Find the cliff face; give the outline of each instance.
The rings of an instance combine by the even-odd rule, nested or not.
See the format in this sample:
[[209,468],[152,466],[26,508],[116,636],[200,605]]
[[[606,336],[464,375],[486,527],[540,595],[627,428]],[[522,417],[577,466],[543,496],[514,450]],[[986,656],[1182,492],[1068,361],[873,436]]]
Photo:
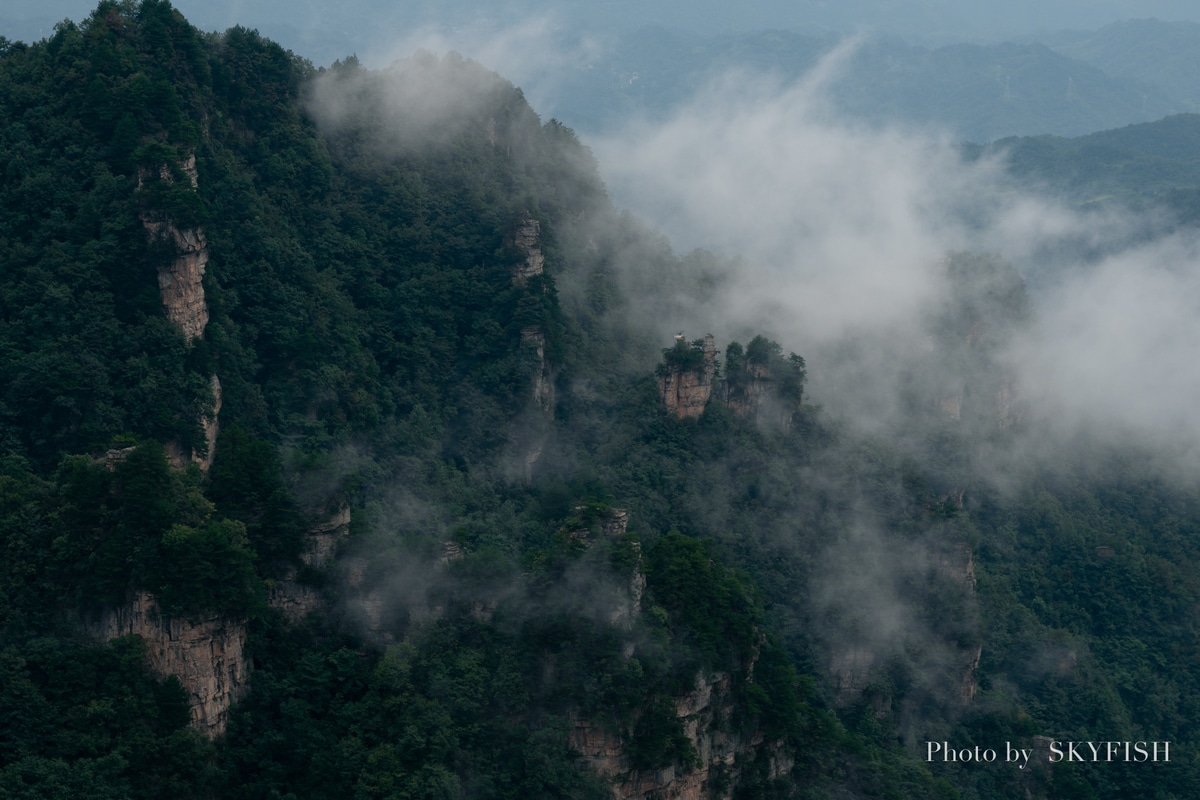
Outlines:
[[[141,220],[152,240],[165,240],[173,245],[176,257],[158,271],[158,281],[162,300],[168,319],[180,326],[189,342],[202,337],[209,318],[202,281],[209,258],[209,249],[202,229],[198,227],[180,229],[161,212],[146,211],[141,214]],[[191,182],[193,190],[199,186],[194,154],[178,165]],[[168,165],[161,165],[157,176],[162,182],[173,183],[174,177]],[[140,170],[138,188],[142,188],[150,173],[146,170]]]
[[[641,544],[637,540],[628,542],[635,556],[628,582],[617,587],[616,596],[612,598],[613,606],[608,618],[608,624],[630,630],[641,611],[641,604],[646,586],[646,579],[642,567]],[[570,540],[589,546],[593,527],[604,539],[619,540],[628,532],[629,512],[623,509],[609,508],[600,512],[591,526],[580,524],[566,526],[564,530]],[[585,507],[575,508],[576,512],[584,511]]]
[[727,731],[734,707],[730,676],[722,671],[709,675],[699,674],[691,691],[674,698],[675,711],[698,757],[698,765],[693,769],[671,767],[655,770],[633,770],[624,740],[616,733],[590,721],[578,720],[574,722],[570,736],[571,746],[590,769],[612,780],[614,800],[707,800],[711,798],[731,799],[740,775],[740,764],[751,761],[765,747],[770,761],[769,778],[779,777],[792,769],[793,762],[779,743],[769,743],[757,732],[747,737]]
[[762,364],[747,364],[738,375],[727,375],[723,400],[734,415],[785,430],[790,428],[794,414],[801,408],[798,400],[786,401],[781,397],[778,386],[779,376],[775,375],[769,366]]
[[[144,211],[140,217],[151,241],[166,241],[174,248],[174,258],[158,269],[158,286],[167,318],[180,327],[188,343],[203,337],[209,318],[203,285],[203,279],[210,252],[201,227],[179,228],[161,211]],[[212,465],[219,428],[218,416],[222,405],[222,390],[218,376],[212,375],[209,386],[214,399],[213,413],[201,417],[206,443],[206,453],[188,452],[177,441],[166,444],[168,457],[173,466],[184,469],[189,461],[198,464],[203,471]],[[193,192],[198,188],[198,174],[194,155],[190,155],[177,165],[190,182]],[[174,183],[173,171],[165,164],[158,169],[157,179],[167,183]],[[142,189],[146,180],[151,177],[150,171],[141,169],[138,178],[138,190]]]
[[[302,620],[310,613],[320,608],[323,602],[321,594],[315,587],[298,581],[297,571],[293,569],[284,579],[276,582],[268,591],[268,602],[271,607],[278,609],[289,623],[296,623]],[[343,508],[336,514],[310,529],[306,536],[305,547],[300,560],[307,566],[314,569],[323,569],[331,563],[338,545],[349,533],[350,508]]]
[[544,257],[540,247],[540,224],[537,220],[530,218],[523,218],[518,224],[514,234],[514,246],[524,256],[524,260],[513,269],[512,280],[514,285],[521,286],[526,285],[530,278],[544,274]]
[[[741,764],[750,762],[766,747],[770,761],[770,778],[789,772],[794,764],[780,743],[766,743],[761,732],[743,736],[730,730],[736,709],[731,676],[726,672],[697,673],[691,690],[673,697],[674,711],[698,758],[695,768],[671,766],[654,770],[635,769],[626,741],[620,733],[610,727],[585,719],[573,720],[569,742],[585,766],[611,780],[615,800],[695,800],[731,797],[740,776]],[[607,507],[589,515],[586,506],[574,509],[581,516],[562,530],[569,540],[589,547],[598,539],[621,540],[628,531],[629,511]],[[608,619],[610,625],[629,629],[640,612],[646,581],[641,564],[641,550],[636,541],[630,542],[636,559],[628,583],[618,586],[615,606]],[[632,656],[632,646],[625,655]]]
[[[925,651],[936,654],[923,669],[924,676],[929,679],[927,699],[943,708],[946,714],[954,715],[956,706],[967,706],[973,701],[977,688],[977,677],[983,649],[982,644],[964,643],[961,636],[971,630],[975,604],[976,578],[973,550],[966,544],[941,545],[921,561],[924,571],[919,577],[929,585],[938,587],[938,601],[960,608],[964,619],[964,627],[941,638],[926,639],[921,646]],[[891,714],[893,697],[871,685],[878,679],[885,677],[892,645],[883,646],[864,640],[839,643],[829,650],[829,677],[835,705],[842,706],[860,699],[866,691],[878,717]],[[943,497],[943,502],[954,502]]]
[[532,398],[534,402],[545,414],[552,415],[555,399],[554,386],[549,365],[545,353],[545,335],[539,326],[529,326],[521,330],[521,343],[523,348],[527,348],[536,360],[532,384]]
[[224,733],[231,705],[247,694],[250,663],[245,651],[247,633],[244,623],[213,616],[192,620],[165,616],[160,613],[152,595],[140,591],[126,605],[103,613],[84,627],[90,634],[104,641],[127,635],[139,635],[147,644],[146,660],[149,670],[161,677],[176,675],[189,695],[193,726],[213,739]]
[[[554,413],[555,393],[552,371],[546,355],[546,337],[541,325],[530,325],[521,330],[521,349],[529,360],[531,368],[531,394],[533,402],[544,418],[552,418]],[[514,266],[511,277],[514,286],[525,287],[531,278],[544,274],[545,259],[540,246],[540,222],[526,216],[519,221],[513,234],[513,244],[523,257],[523,261]],[[527,439],[520,446],[526,482],[532,480],[534,468],[543,452],[546,435],[544,420],[541,424],[535,424]],[[543,284],[543,292],[548,288]]]
[[696,418],[700,417],[712,396],[717,354],[714,337],[710,334],[704,337],[700,362],[695,368],[668,364],[659,376],[658,381],[660,399],[669,412],[680,418]]

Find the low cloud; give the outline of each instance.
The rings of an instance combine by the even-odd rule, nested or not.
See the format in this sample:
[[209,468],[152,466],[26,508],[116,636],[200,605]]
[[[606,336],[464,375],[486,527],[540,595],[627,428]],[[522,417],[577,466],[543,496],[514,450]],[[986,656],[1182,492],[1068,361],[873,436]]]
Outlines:
[[949,251],[996,252],[1030,280],[1038,324],[997,359],[1012,371],[1033,417],[1067,431],[1091,421],[1090,433],[1138,434],[1146,441],[1200,442],[1200,412],[1192,401],[1200,387],[1200,251],[1194,234],[1178,232],[1147,237],[1164,226],[1152,214],[1084,213],[1029,188],[1017,187],[998,158],[967,162],[950,139],[925,130],[868,126],[838,117],[824,94],[856,44],[849,41],[804,80],[789,85],[767,76],[734,72],[713,83],[661,124],[635,123],[593,144],[606,181],[618,200],[666,231],[676,246],[712,248],[740,258],[719,296],[695,316],[720,338],[758,329],[810,358],[811,391],[834,413],[848,413],[867,426],[891,415],[906,357],[927,347],[928,316],[947,300],[942,263]]

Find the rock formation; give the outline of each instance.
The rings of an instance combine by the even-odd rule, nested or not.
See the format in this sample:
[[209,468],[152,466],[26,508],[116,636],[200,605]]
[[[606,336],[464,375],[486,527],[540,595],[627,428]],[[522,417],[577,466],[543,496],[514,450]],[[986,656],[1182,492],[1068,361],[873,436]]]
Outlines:
[[[158,281],[161,299],[168,319],[180,327],[189,343],[203,337],[209,319],[202,279],[209,259],[209,248],[201,227],[179,228],[163,211],[147,210],[139,215],[151,241],[167,241],[174,249],[174,258],[158,268]],[[209,381],[214,401],[212,413],[201,418],[206,444],[205,453],[187,452],[180,442],[169,442],[165,446],[170,463],[177,468],[184,468],[189,461],[197,463],[203,471],[212,465],[219,428],[218,417],[222,403],[222,389],[218,377],[214,374]],[[198,175],[194,154],[176,164],[190,182],[193,192],[198,188]],[[169,166],[163,163],[157,171],[157,180],[171,184],[175,179]],[[138,173],[138,190],[142,189],[151,172],[143,168]]]
[[525,217],[519,221],[514,236],[514,245],[524,258],[523,262],[514,267],[512,275],[512,283],[517,286],[525,286],[532,277],[542,275],[544,271],[544,257],[540,247],[540,223],[533,218]]
[[767,742],[759,731],[745,737],[728,730],[734,710],[734,698],[728,673],[719,672],[710,674],[698,674],[692,690],[674,698],[675,712],[698,757],[698,765],[693,770],[671,766],[655,770],[637,770],[632,767],[624,739],[615,731],[587,720],[575,720],[570,735],[570,744],[587,767],[611,780],[614,800],[704,800],[708,798],[732,798],[740,773],[740,764],[750,761],[765,747],[770,761],[769,777],[778,777],[790,771],[794,763],[780,743]]
[[[153,241],[165,240],[173,245],[176,255],[167,265],[160,267],[158,277],[160,292],[168,319],[180,326],[189,342],[202,337],[209,318],[202,281],[209,258],[208,246],[202,228],[196,227],[179,229],[162,211],[144,211],[141,215],[142,223]],[[194,154],[177,165],[190,180],[194,191],[199,186]],[[165,164],[160,166],[156,177],[163,182],[173,183],[174,177],[170,168]],[[138,190],[142,189],[145,180],[151,176],[149,170],[139,169]]]
[[726,404],[734,415],[745,418],[757,418],[769,398],[769,389],[773,378],[768,367],[764,365],[747,365],[744,371],[744,380],[735,385],[732,381],[727,379],[725,398]]
[[147,646],[146,659],[148,668],[160,678],[176,675],[189,696],[193,726],[213,739],[224,733],[232,704],[245,697],[248,690],[250,663],[245,651],[247,633],[244,623],[212,615],[196,619],[172,617],[161,614],[152,594],[139,592],[120,608],[103,612],[98,618],[85,624],[85,629],[93,636],[104,641],[131,635],[141,636]]
[[521,330],[521,342],[522,348],[527,348],[536,359],[535,368],[532,383],[532,397],[536,405],[546,414],[552,415],[555,399],[554,386],[549,365],[545,353],[545,335],[539,326],[529,326]]
[[[698,348],[693,344],[689,350],[699,357],[684,362],[671,356],[677,353],[685,358],[688,352],[678,344],[675,349],[670,351],[666,362],[660,368],[658,380],[660,398],[668,412],[680,418],[697,418],[702,415],[713,393],[713,383],[716,370],[717,353],[714,337],[709,333]],[[683,341],[681,335],[676,337],[678,343]]]
[[[646,579],[642,569],[642,559],[640,542],[632,540],[627,543],[633,552],[634,560],[627,584],[618,586],[613,608],[608,617],[609,624],[628,630],[632,628],[635,620],[641,612],[641,604],[646,586]],[[583,518],[577,518],[563,528],[567,539],[587,547],[591,545],[594,532],[611,541],[621,540],[627,532],[629,512],[623,509],[607,508],[598,512],[590,524],[585,524]],[[580,506],[575,509],[576,514],[586,514],[587,506]]]
[[876,659],[875,653],[866,647],[850,646],[835,651],[830,658],[830,675],[835,703],[842,706],[856,698],[867,688],[871,678],[871,671]]
[[734,415],[786,431],[790,428],[794,414],[800,410],[800,401],[795,397],[788,401],[781,394],[779,378],[768,365],[747,363],[739,371],[738,375],[728,374],[724,386],[723,401]]
[[[343,508],[328,519],[316,525],[307,532],[304,549],[300,557],[303,564],[309,568],[318,570],[326,568],[332,561],[339,543],[348,535],[351,515],[349,508]],[[314,586],[298,581],[298,571],[292,567],[283,579],[275,582],[268,591],[268,604],[272,607],[278,609],[289,623],[299,622],[310,613],[321,607],[323,601],[320,593]]]

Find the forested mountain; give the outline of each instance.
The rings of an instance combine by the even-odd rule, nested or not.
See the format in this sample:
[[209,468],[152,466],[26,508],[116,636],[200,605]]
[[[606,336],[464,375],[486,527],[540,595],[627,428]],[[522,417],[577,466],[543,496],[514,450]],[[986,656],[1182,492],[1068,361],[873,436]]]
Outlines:
[[[17,798],[635,797],[838,798],[1187,797],[1197,783],[1200,514],[1194,487],[1180,486],[1142,446],[1027,450],[1043,436],[1000,352],[1037,319],[1019,275],[997,255],[948,253],[918,338],[899,360],[894,419],[867,432],[811,401],[805,343],[671,334],[692,309],[720,301],[738,275],[729,259],[702,252],[677,257],[663,238],[609,203],[590,152],[565,125],[540,119],[517,88],[469,60],[419,55],[377,72],[348,59],[323,71],[245,28],[203,35],[165,1],[109,2],[38,44],[0,43],[0,795]],[[1170,743],[1170,761],[1051,763],[1052,745],[1097,740]],[[1029,750],[1029,766],[931,758],[930,741],[962,750]]]
[[1156,121],[1070,138],[1044,136],[1004,138],[986,145],[964,145],[964,153],[970,158],[999,155],[1016,183],[1049,191],[1080,207],[1167,209],[1178,223],[1193,224],[1200,218],[1200,115],[1178,114]]
[[1193,22],[1173,21],[1169,22],[1156,19],[1133,19],[1108,25],[1096,31],[1067,31],[1037,38],[1062,54],[1092,65],[1113,76],[1132,80],[1154,87],[1172,97],[1181,111],[1193,112],[1200,108],[1200,95],[1197,91],[1196,76],[1200,66],[1200,25]]

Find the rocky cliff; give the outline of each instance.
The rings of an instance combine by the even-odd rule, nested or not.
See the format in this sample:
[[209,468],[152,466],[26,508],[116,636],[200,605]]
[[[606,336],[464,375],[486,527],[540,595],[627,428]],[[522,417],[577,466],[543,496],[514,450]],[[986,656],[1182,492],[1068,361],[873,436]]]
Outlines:
[[[587,547],[591,545],[594,537],[614,542],[622,540],[628,530],[629,512],[623,509],[606,508],[589,515],[587,506],[579,506],[574,510],[576,515],[563,529],[567,539]],[[615,596],[611,598],[612,608],[608,617],[609,624],[630,630],[641,611],[641,605],[646,586],[646,580],[642,567],[641,545],[635,538],[625,543],[630,549],[633,560],[627,582],[617,585]]]
[[529,326],[521,330],[521,340],[522,348],[527,349],[534,362],[534,368],[531,393],[533,401],[542,412],[552,416],[555,399],[554,387],[549,364],[546,357],[545,348],[546,342],[544,333],[539,326]]
[[674,709],[697,756],[697,765],[693,768],[670,766],[655,770],[633,769],[625,740],[616,731],[591,721],[575,720],[570,735],[570,744],[588,768],[610,779],[615,800],[700,800],[732,798],[740,777],[742,765],[752,761],[764,750],[769,760],[768,778],[780,777],[791,770],[793,761],[780,742],[766,742],[761,732],[744,735],[731,731],[730,721],[734,712],[734,701],[730,675],[726,673],[697,674],[692,690],[674,697]]
[[[287,621],[294,624],[302,620],[310,613],[320,608],[323,602],[322,596],[316,587],[298,580],[299,572],[293,568],[280,580],[271,585],[268,592],[268,604],[272,607],[278,609]],[[349,508],[342,508],[339,512],[313,527],[307,532],[304,549],[300,558],[304,566],[317,570],[324,569],[331,564],[339,543],[348,535],[351,516]]]
[[214,739],[224,733],[232,704],[246,696],[251,665],[245,650],[247,631],[243,622],[212,616],[190,619],[166,616],[160,613],[153,596],[146,592],[138,592],[124,605],[116,609],[107,610],[85,624],[85,629],[93,636],[104,641],[131,635],[140,636],[147,644],[146,662],[150,670],[160,677],[177,676],[189,696],[193,726]]
[[544,257],[540,245],[540,224],[537,220],[527,217],[519,221],[513,236],[513,242],[515,247],[525,259],[513,269],[512,278],[513,284],[519,286],[525,286],[532,277],[542,275],[544,271]]
[[[532,400],[544,419],[541,423],[533,423],[525,441],[519,443],[526,481],[532,481],[533,470],[543,452],[546,436],[545,421],[554,417],[555,393],[551,367],[546,355],[546,337],[541,325],[530,325],[521,329],[521,348],[526,357],[530,368]],[[513,267],[511,277],[514,286],[525,287],[531,279],[544,273],[545,259],[540,246],[541,240],[540,222],[530,217],[524,217],[518,222],[512,237],[514,247],[524,259]],[[543,292],[548,289],[543,283]]]
[[[939,635],[925,635],[920,646],[930,659],[920,668],[927,683],[918,691],[926,692],[928,701],[942,707],[948,715],[955,713],[955,706],[967,706],[974,700],[983,645],[974,640],[976,577],[974,555],[970,546],[959,543],[934,545],[932,550],[915,559],[920,571],[912,576],[914,581],[920,580],[932,589],[938,603],[957,609],[958,621],[954,628]],[[895,645],[860,638],[839,642],[830,647],[828,664],[830,684],[835,705],[842,706],[864,699],[870,702],[879,718],[892,714],[890,690],[885,688],[891,681],[887,675]],[[961,504],[962,494],[960,489],[957,500]],[[943,497],[941,503],[954,502]]]
[[[160,295],[167,318],[180,327],[188,343],[203,337],[209,318],[203,285],[203,279],[209,258],[209,249],[203,230],[200,226],[179,228],[164,212],[152,209],[142,211],[140,218],[152,242],[167,242],[175,255],[157,270]],[[214,401],[212,412],[201,417],[206,445],[204,452],[189,452],[178,442],[166,443],[167,456],[174,467],[183,468],[190,461],[198,464],[203,471],[212,465],[219,428],[218,416],[222,405],[222,388],[217,375],[210,378],[210,388]],[[138,169],[138,191],[142,190],[147,180],[155,177],[162,182],[173,184],[176,176],[168,164],[162,164],[154,175],[147,169]],[[194,154],[175,165],[190,182],[193,192],[198,188],[198,175]]]
[[[203,230],[199,227],[178,228],[162,211],[146,210],[141,213],[142,223],[152,240],[168,242],[175,250],[175,258],[159,268],[158,279],[160,294],[168,319],[180,326],[189,342],[202,337],[209,318],[202,281],[209,258],[209,250]],[[194,154],[177,165],[191,182],[193,190],[199,186]],[[157,179],[169,184],[174,182],[174,174],[168,165],[164,164],[157,171]],[[140,169],[137,189],[142,189],[149,178],[154,177],[149,170]]]
[[680,418],[697,418],[701,416],[712,396],[717,365],[717,353],[714,337],[709,333],[702,341],[688,346],[680,333],[676,338],[677,346],[668,353],[667,359],[660,369],[658,378],[659,396],[668,412]]
[[796,412],[801,409],[798,397],[789,400],[782,395],[780,377],[766,364],[747,363],[735,374],[727,374],[722,395],[723,401],[734,415],[776,428],[789,429]]

